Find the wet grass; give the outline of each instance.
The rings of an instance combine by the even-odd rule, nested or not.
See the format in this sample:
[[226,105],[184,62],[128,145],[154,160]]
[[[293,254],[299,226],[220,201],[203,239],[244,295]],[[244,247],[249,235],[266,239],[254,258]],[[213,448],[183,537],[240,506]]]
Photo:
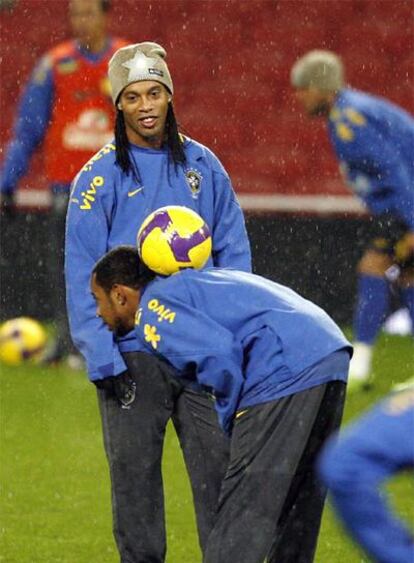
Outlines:
[[[0,367],[0,561],[10,563],[114,563],[119,561],[112,537],[108,471],[104,456],[95,394],[85,375],[62,367],[46,369],[34,366],[12,368]],[[166,440],[164,466],[168,535],[168,563],[197,563],[200,559],[189,487],[176,439],[170,427]],[[378,373],[375,388],[370,392],[348,398],[345,416],[347,422],[388,392],[393,384],[411,376],[413,371],[413,356],[412,341],[406,337],[390,337],[382,336],[376,350],[374,370]],[[352,543],[337,523],[328,506],[324,516],[316,561],[320,563],[357,563],[368,560]],[[412,523],[414,514],[410,499],[414,490],[409,476],[401,476],[390,484],[389,489],[393,502],[402,516]]]

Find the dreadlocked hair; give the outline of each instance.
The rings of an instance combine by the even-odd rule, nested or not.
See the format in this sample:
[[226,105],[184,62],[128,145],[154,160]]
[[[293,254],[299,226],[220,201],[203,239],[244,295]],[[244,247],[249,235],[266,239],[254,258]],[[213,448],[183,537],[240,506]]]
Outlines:
[[[139,182],[139,174],[130,156],[129,149],[129,141],[127,136],[123,112],[117,108],[115,126],[116,162],[125,174],[132,173]],[[179,132],[178,124],[173,109],[172,103],[169,103],[166,119],[165,130],[167,145],[170,157],[173,162],[175,167],[178,165],[184,165],[186,161],[186,157],[183,146],[183,142]]]
[[121,110],[117,109],[115,124],[115,134],[116,156],[116,161],[124,173],[127,174],[130,172],[132,167],[129,152],[129,142],[127,136],[123,114]]
[[179,164],[184,165],[186,162],[186,157],[183,146],[183,142],[179,132],[179,127],[175,115],[172,103],[170,102],[168,106],[168,110],[166,120],[166,126],[167,144],[169,151],[170,155],[175,166]]

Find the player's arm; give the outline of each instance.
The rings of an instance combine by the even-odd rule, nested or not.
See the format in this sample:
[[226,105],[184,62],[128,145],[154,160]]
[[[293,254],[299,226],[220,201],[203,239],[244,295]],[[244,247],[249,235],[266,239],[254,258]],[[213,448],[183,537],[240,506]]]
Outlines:
[[213,243],[213,258],[214,266],[221,267],[229,267],[240,270],[250,272],[252,268],[251,259],[251,250],[245,224],[244,216],[231,183],[229,176],[220,162],[210,151],[209,154],[213,169],[214,209],[214,224],[212,225]]
[[53,74],[49,60],[46,55],[39,63],[34,70],[21,98],[16,119],[14,125],[13,136],[6,148],[0,187],[2,194],[12,194],[16,187],[18,180],[26,173],[31,155],[44,138],[51,117],[54,92]]
[[151,290],[149,296],[145,292],[137,317],[136,331],[138,338],[148,351],[159,355],[169,362],[177,371],[177,376],[184,381],[196,381],[205,389],[213,393],[215,400],[215,405],[222,428],[227,432],[231,431],[233,417],[238,405],[243,382],[243,377],[241,369],[243,356],[241,347],[230,332],[220,325],[216,323],[201,311],[193,307],[186,298],[179,299],[162,291],[162,286],[158,292]]
[[[94,174],[93,170],[88,173],[81,173],[75,182],[69,203],[66,226],[65,259],[65,272],[67,299],[67,307],[72,338],[76,346],[85,358],[90,379],[96,380],[119,374],[127,369],[111,332],[96,315],[96,305],[90,289],[90,274],[97,260],[107,252],[108,226],[111,218],[113,202],[113,185],[100,174]],[[93,200],[84,199],[83,194],[87,194],[93,192]]]
[[333,504],[348,530],[377,561],[407,562],[412,559],[414,547],[414,538],[407,528],[392,511],[386,500],[381,487],[386,480],[403,469],[414,465],[414,443],[412,438],[414,426],[414,393],[411,389],[411,394],[401,394],[385,402],[346,430],[336,444],[331,441],[326,448],[320,462],[320,473],[326,484],[330,487]]

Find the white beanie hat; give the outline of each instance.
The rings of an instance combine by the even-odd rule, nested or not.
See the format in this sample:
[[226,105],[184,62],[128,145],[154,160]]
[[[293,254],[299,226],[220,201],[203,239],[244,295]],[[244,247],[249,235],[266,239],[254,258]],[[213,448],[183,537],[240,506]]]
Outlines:
[[291,83],[294,88],[305,88],[314,87],[320,90],[331,92],[340,90],[344,85],[344,69],[342,61],[339,56],[332,52],[327,50],[312,50],[296,61],[291,70]]
[[165,60],[166,56],[166,50],[161,46],[152,42],[145,42],[134,44],[123,47],[116,51],[110,60],[108,66],[108,75],[111,86],[113,103],[115,104],[120,94],[125,87],[134,82],[148,80],[156,81],[162,83],[173,95],[173,86],[171,77]]

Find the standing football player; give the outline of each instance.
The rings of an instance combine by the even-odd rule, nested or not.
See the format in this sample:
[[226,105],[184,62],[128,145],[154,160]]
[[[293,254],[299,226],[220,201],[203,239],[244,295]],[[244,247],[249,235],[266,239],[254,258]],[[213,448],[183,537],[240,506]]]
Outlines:
[[43,360],[47,362],[58,362],[69,354],[72,361],[76,361],[67,323],[63,274],[64,262],[64,229],[70,185],[75,175],[86,160],[92,157],[100,147],[112,138],[112,123],[114,114],[107,75],[107,64],[114,52],[127,42],[108,36],[106,29],[110,4],[110,0],[69,0],[69,20],[74,38],[59,44],[44,55],[36,66],[21,98],[12,138],[6,149],[0,184],[2,210],[6,215],[12,215],[14,210],[16,189],[19,180],[27,171],[32,154],[39,145],[43,144],[45,171],[52,198],[49,242],[50,246],[48,267],[50,280],[49,295],[52,301],[57,333],[57,339],[54,347],[48,351]]
[[402,109],[383,99],[346,87],[343,64],[339,56],[329,51],[315,50],[306,54],[295,63],[291,72],[291,81],[298,99],[310,117],[320,117],[326,120],[330,139],[347,183],[374,216],[374,238],[360,260],[358,267],[358,295],[354,323],[355,350],[350,369],[348,389],[359,389],[369,386],[372,374],[371,369],[373,344],[389,310],[390,302],[390,274],[395,273],[403,304],[407,307],[413,321],[414,318],[414,118]]
[[[204,563],[263,563],[264,559],[272,563],[312,563],[314,556],[326,491],[318,484],[314,470],[314,462],[327,436],[338,427],[341,420],[351,348],[341,331],[324,311],[288,288],[255,275],[230,269],[208,268],[200,271],[188,269],[166,278],[157,277],[143,266],[134,247],[123,246],[110,250],[95,266],[91,280],[91,289],[97,303],[97,313],[116,334],[127,334],[135,325],[137,342],[141,349],[163,358],[176,369],[174,373],[179,381],[210,390],[215,398],[215,406],[222,428],[231,435],[230,461],[220,494],[219,511],[204,554]],[[168,309],[168,321],[158,311]]]
[[83,168],[75,180],[68,208],[66,247],[66,279],[70,325],[74,341],[86,360],[90,379],[97,387],[106,452],[110,468],[115,536],[122,560],[130,563],[164,561],[166,551],[164,507],[161,468],[162,449],[167,421],[172,418],[182,448],[193,491],[200,545],[203,551],[214,521],[220,487],[228,461],[228,441],[219,428],[211,396],[182,386],[170,376],[170,366],[150,354],[140,351],[134,333],[116,339],[95,314],[96,308],[88,285],[95,262],[111,248],[120,244],[135,244],[136,235],[144,219],[154,210],[165,205],[182,205],[192,209],[202,216],[211,229],[213,249],[210,264],[249,271],[251,267],[250,249],[242,213],[228,175],[217,158],[208,148],[180,134],[173,109],[173,83],[166,61],[166,51],[158,44],[146,42],[124,47],[115,53],[109,64],[109,76],[116,113],[115,140],[102,148]]

